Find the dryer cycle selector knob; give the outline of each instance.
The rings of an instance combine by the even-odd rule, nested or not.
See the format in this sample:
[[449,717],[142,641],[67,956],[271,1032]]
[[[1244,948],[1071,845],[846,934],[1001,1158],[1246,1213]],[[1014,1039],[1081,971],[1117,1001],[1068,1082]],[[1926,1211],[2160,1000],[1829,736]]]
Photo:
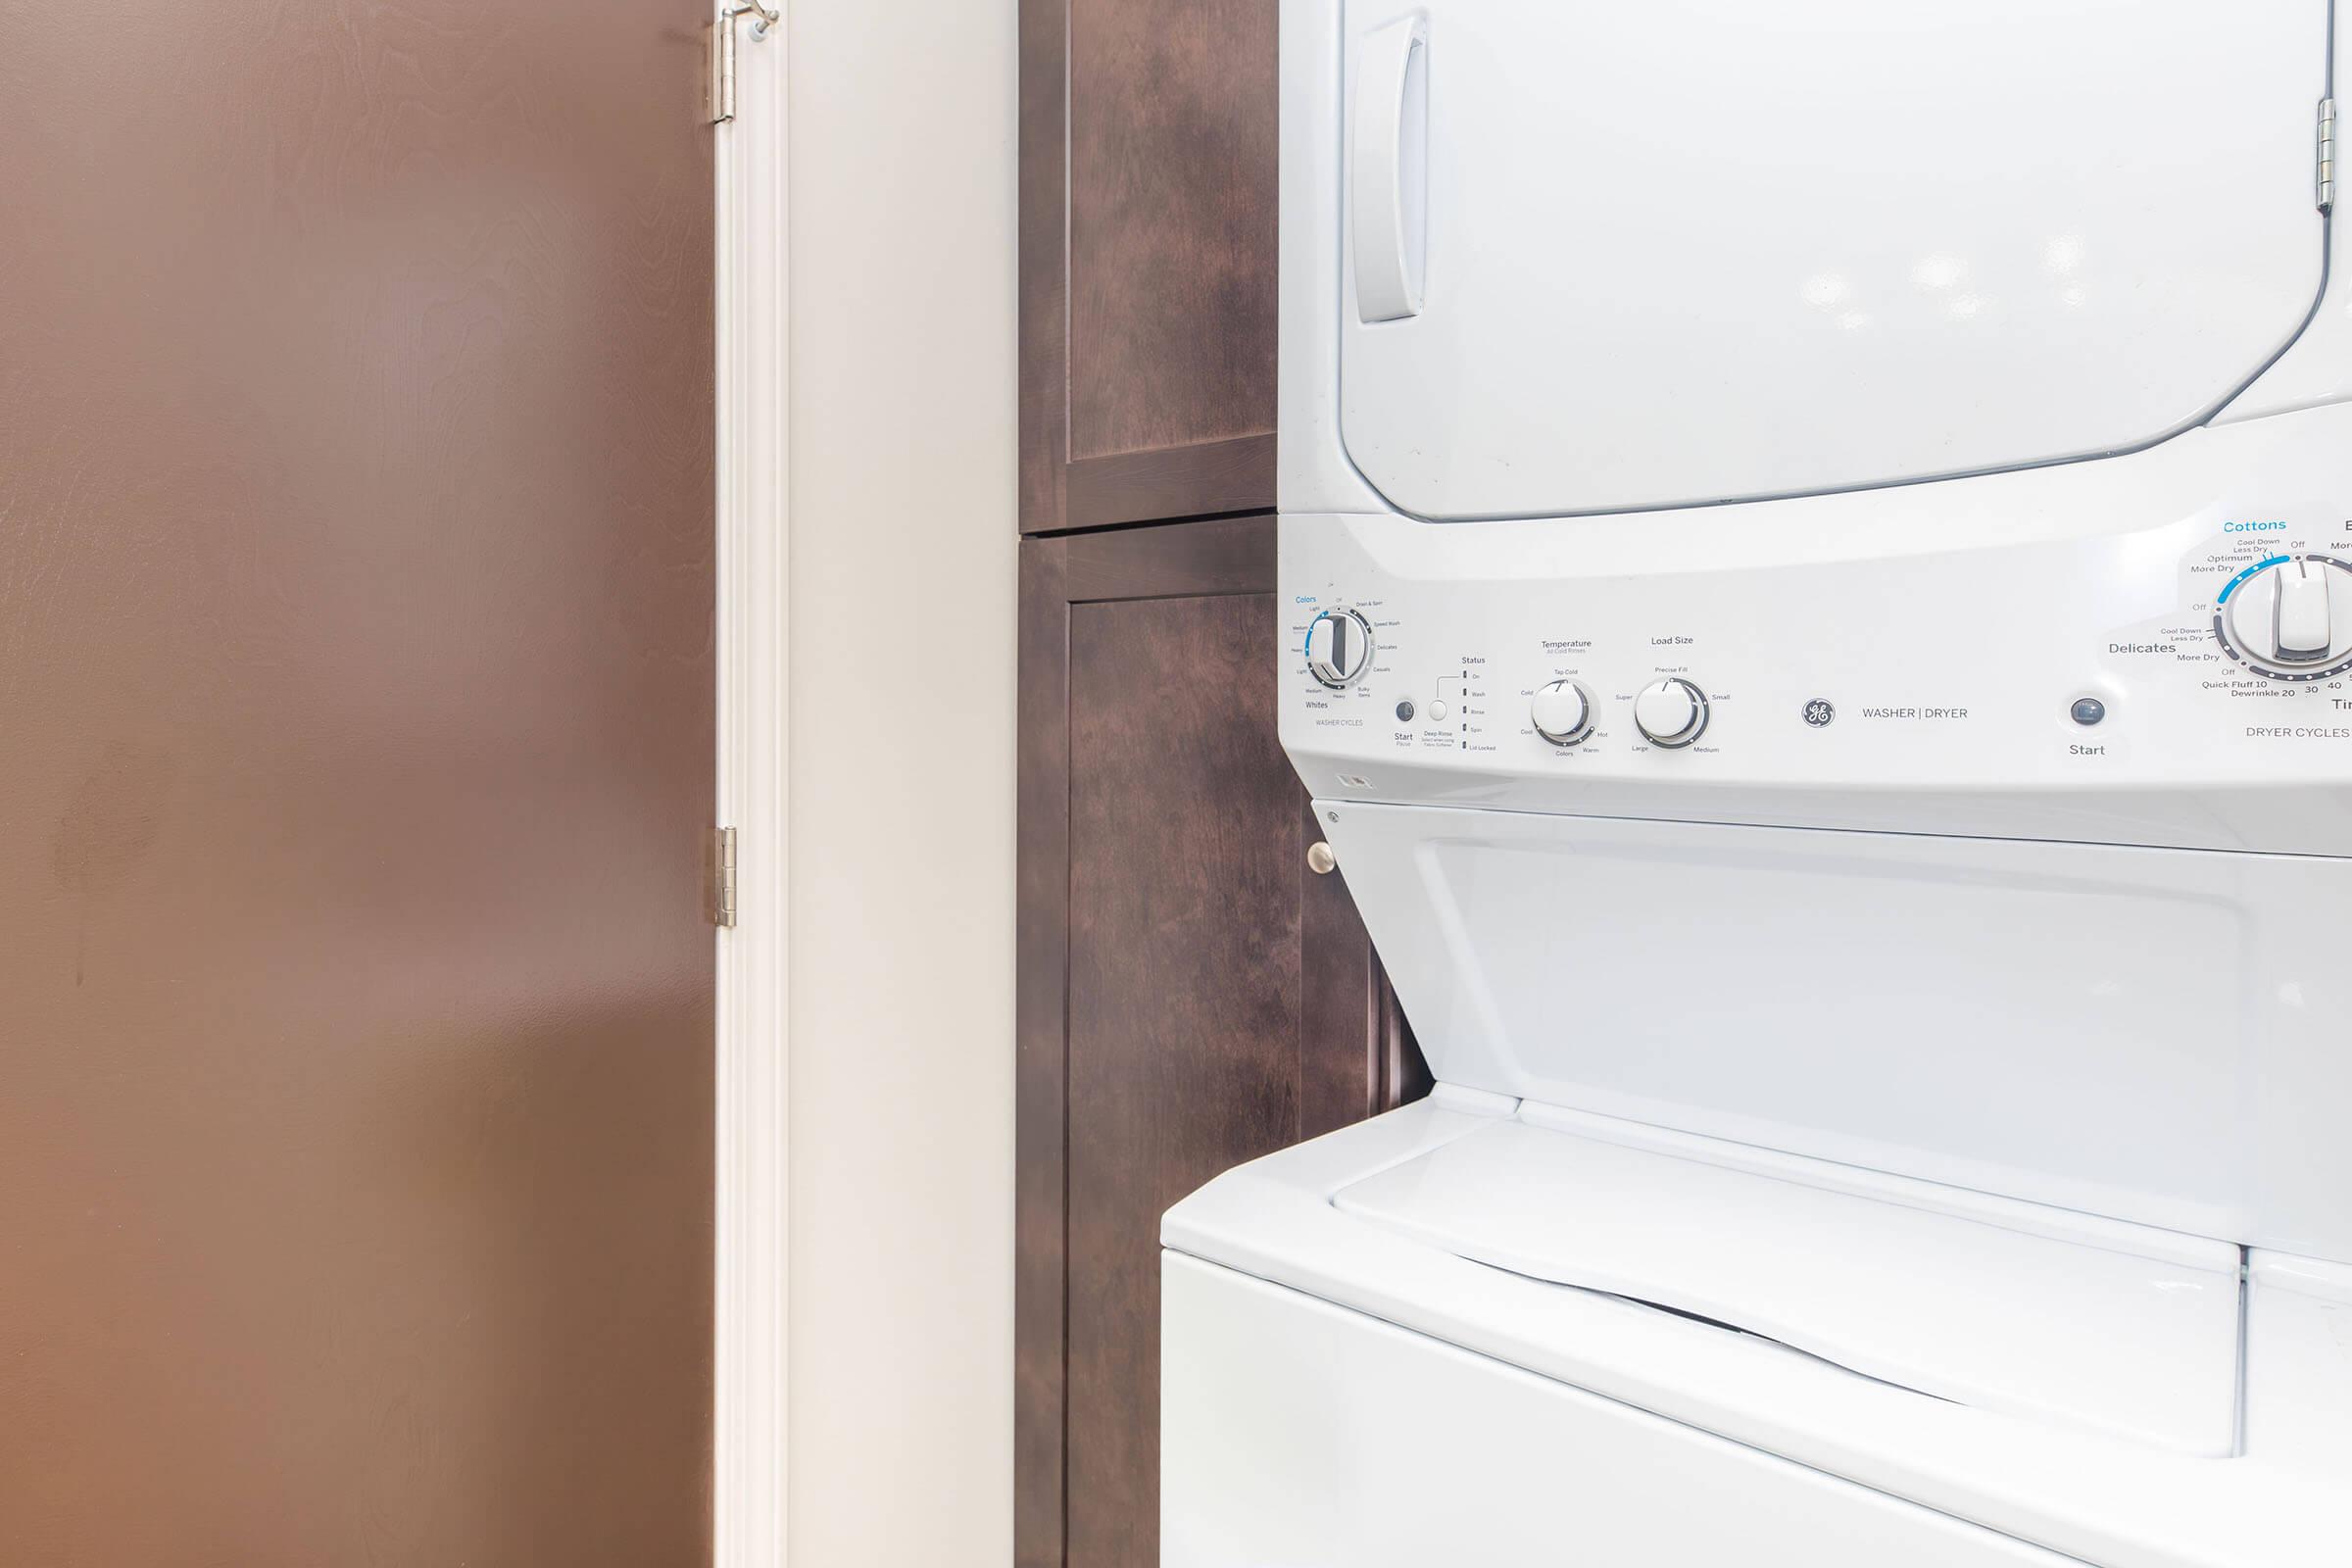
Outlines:
[[1361,615],[1350,610],[1336,610],[1319,612],[1309,624],[1304,651],[1310,674],[1322,685],[1339,690],[1353,683],[1368,669],[1373,654],[1373,641],[1369,625]]
[[1569,680],[1556,680],[1537,690],[1531,705],[1531,721],[1539,736],[1547,743],[1564,749],[1576,746],[1590,736],[1592,728],[1592,710],[1590,695],[1581,685]]
[[1671,676],[1645,687],[1635,699],[1634,714],[1637,726],[1646,739],[1663,748],[1682,748],[1695,742],[1705,730],[1709,714],[1705,695],[1692,681]]
[[2267,561],[2243,572],[2225,589],[2215,622],[2216,635],[2225,650],[2262,675],[2282,680],[2311,682],[2352,669],[2352,565],[2322,555]]

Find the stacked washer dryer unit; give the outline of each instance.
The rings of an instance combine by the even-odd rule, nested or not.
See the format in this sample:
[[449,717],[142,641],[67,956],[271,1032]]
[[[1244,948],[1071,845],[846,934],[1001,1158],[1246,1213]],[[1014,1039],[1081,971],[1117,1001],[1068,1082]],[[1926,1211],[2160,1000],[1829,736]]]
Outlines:
[[2271,1565],[2352,1561],[2352,267],[2328,268],[2330,11],[2321,0],[1988,0],[1963,7],[1891,0],[1286,0],[1283,10],[1282,732],[1441,1085],[1429,1101],[1227,1173],[1166,1216],[1162,1555],[1171,1568],[1565,1563]]

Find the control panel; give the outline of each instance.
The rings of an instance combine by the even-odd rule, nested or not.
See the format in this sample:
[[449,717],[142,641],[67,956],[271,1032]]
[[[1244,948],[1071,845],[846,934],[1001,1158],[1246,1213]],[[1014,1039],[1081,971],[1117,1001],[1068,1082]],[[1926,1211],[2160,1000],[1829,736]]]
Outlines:
[[1325,688],[1342,690],[1360,679],[1368,668],[1374,648],[1370,628],[1361,613],[1349,608],[1323,611],[1309,619],[1304,650],[1308,671]]
[[2276,680],[2305,682],[2330,680],[2352,670],[2352,564],[2329,555],[2271,556],[2236,574],[2219,595],[2213,632],[2219,647],[2255,673]]
[[[1311,790],[1329,799],[1492,805],[1503,808],[2352,856],[2352,411],[2329,409],[2264,422],[2300,431],[2210,430],[2136,458],[1882,492],[1621,517],[1445,524],[1382,515],[1284,515],[1281,571],[1292,658],[1283,686],[1284,741]],[[2242,452],[2263,479],[2233,484],[2231,453]]]
[[1668,676],[1644,686],[1635,698],[1632,710],[1634,722],[1642,739],[1657,747],[1680,748],[1695,744],[1705,732],[1709,711],[1705,692],[1695,681],[1680,676]]

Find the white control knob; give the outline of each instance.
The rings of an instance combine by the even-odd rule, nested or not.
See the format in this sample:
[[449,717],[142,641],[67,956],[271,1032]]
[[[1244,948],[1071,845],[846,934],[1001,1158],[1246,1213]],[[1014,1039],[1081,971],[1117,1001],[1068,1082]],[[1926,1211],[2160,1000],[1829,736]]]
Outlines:
[[2332,649],[2329,581],[2331,570],[2304,560],[2277,569],[2278,583],[2274,631],[2277,658],[2282,662],[2302,663],[2324,661]]
[[1675,676],[1657,681],[1641,692],[1635,700],[1634,715],[1638,727],[1648,740],[1661,747],[1678,748],[1691,744],[1704,732],[1709,714],[1703,692],[1691,682]]
[[2266,567],[2231,584],[2216,628],[2226,646],[2261,673],[2283,679],[2310,679],[2333,672],[2352,657],[2352,568],[2325,557],[2303,557]]
[[1573,681],[1560,680],[1552,682],[1536,692],[1531,707],[1532,723],[1542,739],[1556,747],[1567,748],[1577,745],[1590,735],[1592,725],[1591,698],[1584,688]]
[[1309,624],[1305,652],[1310,673],[1324,686],[1336,689],[1351,685],[1369,667],[1374,650],[1370,627],[1361,615],[1348,609],[1319,612]]

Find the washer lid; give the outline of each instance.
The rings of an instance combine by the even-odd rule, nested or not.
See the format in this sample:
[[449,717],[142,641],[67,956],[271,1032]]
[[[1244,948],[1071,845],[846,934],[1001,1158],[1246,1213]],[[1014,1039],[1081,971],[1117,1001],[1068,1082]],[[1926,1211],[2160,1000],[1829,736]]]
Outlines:
[[1541,0],[1348,0],[1341,401],[1345,444],[1362,473],[1402,511],[1434,518],[1564,515],[1853,488],[2108,454],[2153,442],[2209,416],[2298,334],[2322,287],[2326,224],[2315,204],[2316,106],[2327,90],[2327,5],[2215,6],[2202,0],[1987,0],[1968,7],[1884,0],[1645,0],[1637,6]]
[[2228,1244],[1531,1104],[1519,1120],[1497,1121],[1339,1191],[1336,1206],[1474,1261],[1552,1283],[1623,1297],[1773,1340],[1861,1374],[1955,1403],[2100,1431],[2185,1454],[2226,1455],[2235,1447],[2240,1250]]

